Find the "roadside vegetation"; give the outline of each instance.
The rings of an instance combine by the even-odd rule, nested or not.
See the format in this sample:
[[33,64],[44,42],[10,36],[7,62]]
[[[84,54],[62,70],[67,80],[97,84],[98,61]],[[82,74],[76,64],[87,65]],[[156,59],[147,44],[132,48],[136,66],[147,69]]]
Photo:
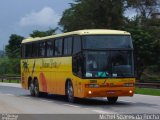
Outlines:
[[[3,83],[20,83],[20,81],[18,80],[4,80]],[[0,80],[1,83],[3,81],[1,80]]]
[[139,94],[149,95],[160,96],[160,90],[159,89],[145,88],[136,88],[136,92],[134,93]]
[[[153,80],[160,81],[160,33],[160,19],[156,17],[156,13],[160,13],[160,1],[158,0],[100,0],[74,0],[70,4],[70,8],[66,9],[63,14],[59,22],[59,29],[55,28],[44,31],[35,30],[28,36],[33,37],[42,37],[55,34],[57,29],[63,32],[67,32],[82,29],[114,29],[129,31],[132,35],[134,45],[135,53],[135,63],[137,74],[137,80],[145,82]],[[24,38],[23,36],[12,33],[10,36],[8,45],[6,45],[4,51],[0,51],[0,76],[8,74],[20,75],[20,51],[21,42]],[[131,18],[125,15],[128,10],[135,10],[135,16]]]

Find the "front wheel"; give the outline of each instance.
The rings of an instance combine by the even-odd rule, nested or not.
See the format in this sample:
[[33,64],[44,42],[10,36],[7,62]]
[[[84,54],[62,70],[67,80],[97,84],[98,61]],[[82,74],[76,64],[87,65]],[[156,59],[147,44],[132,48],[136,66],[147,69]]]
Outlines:
[[68,81],[67,84],[67,98],[69,102],[73,103],[74,101],[74,91],[73,86],[71,81]]
[[116,102],[118,98],[119,97],[107,97],[109,103],[116,103]]

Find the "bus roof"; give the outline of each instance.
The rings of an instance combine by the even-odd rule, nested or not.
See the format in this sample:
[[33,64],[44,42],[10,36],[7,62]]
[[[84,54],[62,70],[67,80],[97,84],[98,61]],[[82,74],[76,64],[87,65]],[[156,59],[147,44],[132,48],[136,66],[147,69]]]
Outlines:
[[52,38],[63,37],[73,35],[102,35],[106,34],[107,36],[107,34],[112,35],[130,35],[130,33],[125,31],[116,30],[102,29],[88,29],[84,30],[79,30],[65,33],[53,35],[44,37],[39,37],[33,38],[31,37],[23,40],[22,43],[24,43],[36,41],[48,39]]

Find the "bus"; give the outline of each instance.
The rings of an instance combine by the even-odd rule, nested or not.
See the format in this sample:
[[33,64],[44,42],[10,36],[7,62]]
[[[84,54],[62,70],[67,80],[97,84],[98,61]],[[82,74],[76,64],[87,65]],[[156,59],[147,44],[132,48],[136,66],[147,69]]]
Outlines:
[[79,30],[71,32],[43,37],[32,38],[28,38],[23,40],[21,46],[21,82],[22,88],[29,90],[31,95],[37,97],[43,95],[52,94],[65,95],[69,102],[74,102],[76,98],[87,98],[102,97],[106,97],[110,103],[115,103],[119,97],[126,96],[133,96],[135,89],[135,81],[134,58],[134,52],[131,35],[129,32],[117,30],[99,29],[87,29],[85,30]]

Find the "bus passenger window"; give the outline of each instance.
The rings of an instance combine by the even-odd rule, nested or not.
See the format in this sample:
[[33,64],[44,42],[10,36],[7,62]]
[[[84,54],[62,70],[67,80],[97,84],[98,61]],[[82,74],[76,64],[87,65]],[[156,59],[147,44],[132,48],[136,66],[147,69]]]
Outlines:
[[72,51],[72,37],[68,37],[64,39],[64,55],[71,55]]
[[55,40],[55,56],[61,56],[62,54],[62,39],[59,39]]
[[81,40],[80,36],[74,36],[73,47],[73,52],[74,54],[80,52],[81,48]]
[[32,53],[32,44],[30,43],[31,44],[26,44],[25,49],[25,56],[26,58],[30,58]]
[[39,57],[44,57],[45,55],[45,42],[43,41],[44,42],[40,42],[39,45]]
[[54,54],[54,41],[47,41],[46,43],[47,49],[46,54],[47,52],[47,57],[53,56]]
[[21,58],[25,58],[25,45],[23,43],[21,46]]
[[38,42],[34,43],[33,42],[32,47],[34,50],[32,50],[32,56],[33,58],[38,56],[38,43],[36,43]]

